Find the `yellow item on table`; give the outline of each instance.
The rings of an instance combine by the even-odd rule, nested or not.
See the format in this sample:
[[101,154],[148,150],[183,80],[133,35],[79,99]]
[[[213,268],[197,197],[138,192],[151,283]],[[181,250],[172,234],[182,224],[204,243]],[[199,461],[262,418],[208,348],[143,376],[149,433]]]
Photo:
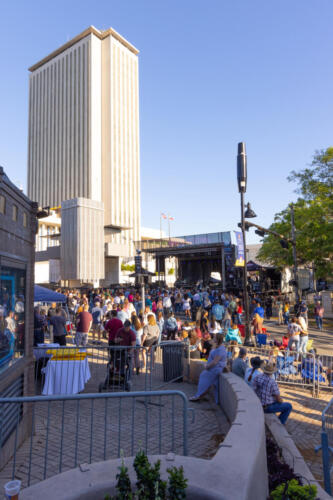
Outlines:
[[46,351],[46,354],[50,355],[53,357],[51,359],[56,361],[67,360],[84,360],[86,357],[87,353],[85,352],[81,352],[79,348],[64,348],[62,349],[50,349]]
[[58,348],[56,349],[50,349],[46,351],[47,354],[54,355],[68,355],[75,355],[81,352],[79,348]]
[[74,360],[81,361],[85,359],[86,357],[86,353],[78,353],[80,354],[72,355],[67,355],[63,356],[59,355],[55,356],[52,356],[51,360],[54,361],[63,361]]

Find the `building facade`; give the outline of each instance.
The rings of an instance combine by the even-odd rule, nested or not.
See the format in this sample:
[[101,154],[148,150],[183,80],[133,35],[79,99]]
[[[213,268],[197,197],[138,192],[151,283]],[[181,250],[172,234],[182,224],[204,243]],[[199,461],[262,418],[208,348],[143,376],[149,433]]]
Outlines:
[[[30,68],[29,99],[28,172],[28,196],[42,207],[60,208],[62,203],[78,198],[102,203],[104,212],[104,229],[103,250],[105,257],[104,282],[115,281],[121,258],[131,257],[135,252],[133,242],[140,240],[140,157],[139,132],[138,50],[111,28],[105,31],[100,31],[93,27],[89,28]],[[102,280],[98,269],[95,279]],[[65,242],[67,246],[75,246],[75,242]],[[62,280],[73,279],[62,274]],[[75,280],[82,281],[82,277],[78,274]]]
[[[34,277],[35,237],[37,229],[37,204],[30,201],[7,177],[2,167],[0,167],[0,397],[29,396],[34,394],[33,336],[34,322],[33,308],[34,294]],[[28,407],[13,406],[5,409],[0,418],[0,469],[11,456],[15,438],[19,446],[31,426]],[[16,438],[13,431],[18,421],[19,418],[18,434]]]

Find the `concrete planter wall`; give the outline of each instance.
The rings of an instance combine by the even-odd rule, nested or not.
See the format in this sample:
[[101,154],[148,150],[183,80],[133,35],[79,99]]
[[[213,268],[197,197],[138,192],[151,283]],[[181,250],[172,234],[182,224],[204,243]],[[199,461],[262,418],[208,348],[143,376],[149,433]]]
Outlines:
[[[223,374],[220,378],[220,384],[221,406],[231,422],[231,429],[212,460],[204,460],[191,457],[173,456],[150,457],[151,461],[161,460],[162,477],[167,477],[166,469],[171,466],[183,466],[189,484],[187,493],[188,499],[253,500],[266,500],[268,491],[264,415],[259,401],[251,389],[238,377],[232,374]],[[120,460],[118,459],[79,467],[44,481],[22,491],[19,500],[56,500],[60,498],[64,500],[94,500],[103,499],[106,493],[115,494],[115,479]],[[129,469],[133,485],[135,481],[135,474],[132,467],[133,457],[124,459]]]

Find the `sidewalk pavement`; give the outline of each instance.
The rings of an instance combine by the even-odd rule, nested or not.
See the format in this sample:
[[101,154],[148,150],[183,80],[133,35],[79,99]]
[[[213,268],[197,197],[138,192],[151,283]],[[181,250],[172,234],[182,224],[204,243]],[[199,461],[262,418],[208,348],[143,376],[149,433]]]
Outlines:
[[323,481],[322,456],[320,451],[315,454],[315,447],[321,444],[321,416],[322,412],[333,395],[333,392],[321,391],[319,398],[313,398],[309,391],[280,385],[280,391],[284,401],[292,403],[293,409],[287,422],[286,427],[300,452],[303,456],[312,473],[317,480],[324,486]]
[[[328,327],[321,331],[315,328],[310,320],[309,329],[309,339],[313,339],[313,345],[319,355],[320,354],[333,355],[333,328]],[[272,338],[277,340],[282,341],[282,337],[287,331],[287,325],[278,325],[277,318],[272,318],[269,322],[266,318],[264,321],[264,325],[267,329],[268,333],[270,333]]]

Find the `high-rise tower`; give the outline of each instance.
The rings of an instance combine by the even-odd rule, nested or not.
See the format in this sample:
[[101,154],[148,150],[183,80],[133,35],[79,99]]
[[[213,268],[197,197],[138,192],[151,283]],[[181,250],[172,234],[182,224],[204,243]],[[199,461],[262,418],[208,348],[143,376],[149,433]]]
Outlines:
[[[140,240],[140,185],[139,128],[138,63],[138,50],[111,28],[102,32],[92,26],[30,68],[28,159],[28,196],[43,206],[56,207],[69,200],[80,198],[101,202],[104,209],[104,249],[106,259],[127,257],[133,254],[133,241]],[[107,279],[107,268],[113,265],[110,260],[105,265]]]

